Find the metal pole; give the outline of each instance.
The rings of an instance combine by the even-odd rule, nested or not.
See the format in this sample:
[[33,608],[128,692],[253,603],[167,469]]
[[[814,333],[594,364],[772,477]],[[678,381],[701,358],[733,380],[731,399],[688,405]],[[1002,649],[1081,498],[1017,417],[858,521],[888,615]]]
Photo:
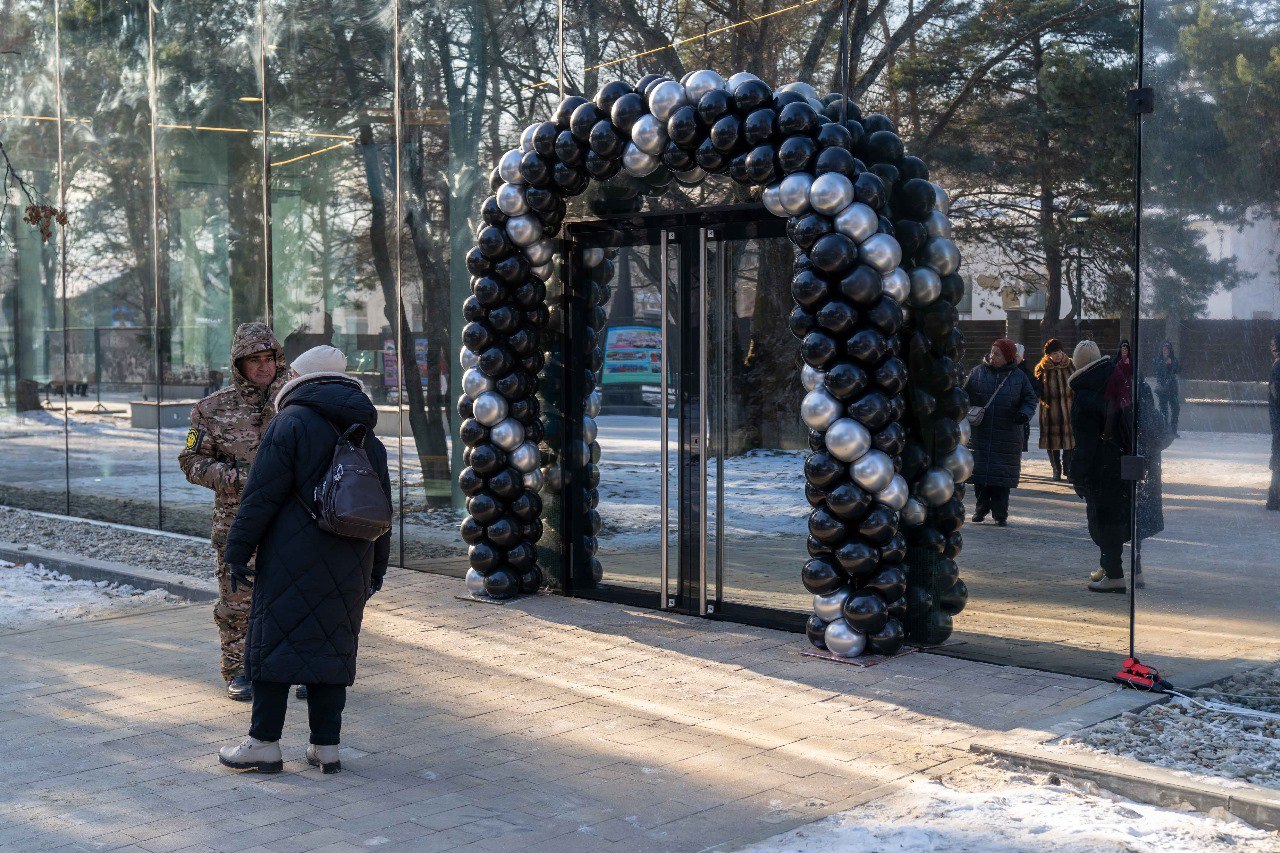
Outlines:
[[697,355],[699,366],[698,432],[699,454],[699,497],[699,615],[707,614],[707,558],[708,546],[707,479],[708,475],[707,458],[709,439],[708,408],[708,368],[707,364],[708,344],[707,254],[708,228],[699,228],[699,351]]
[[848,119],[848,110],[850,66],[849,27],[849,8],[851,0],[844,0],[842,10],[842,24],[840,48],[840,69],[841,91],[843,98],[841,102],[841,120],[844,124]]
[[[1140,266],[1141,252],[1142,190],[1142,113],[1135,115],[1134,245],[1134,282],[1133,289],[1134,305],[1130,343],[1130,353],[1134,366],[1133,410],[1135,446],[1130,452],[1137,454],[1140,394],[1137,393],[1136,382],[1143,381],[1138,368],[1139,362],[1138,338],[1141,303]],[[1141,546],[1138,535],[1138,480],[1129,484],[1131,491],[1131,562],[1129,582],[1129,657],[1136,657],[1136,587],[1138,574],[1141,570]],[[1145,0],[1139,0],[1138,41],[1138,89],[1143,88],[1145,65]]]
[[669,392],[668,365],[668,234],[664,228],[660,237],[659,281],[660,287],[660,395],[659,406],[660,440],[660,585],[659,608],[664,610],[675,603],[668,598],[669,570],[669,441],[668,396]]

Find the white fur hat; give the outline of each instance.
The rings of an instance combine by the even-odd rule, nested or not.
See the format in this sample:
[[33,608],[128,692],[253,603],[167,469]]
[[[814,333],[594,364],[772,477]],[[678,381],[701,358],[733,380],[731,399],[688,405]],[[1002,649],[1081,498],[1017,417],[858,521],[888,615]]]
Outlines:
[[330,345],[320,345],[310,349],[300,355],[292,362],[291,367],[301,376],[321,373],[336,374],[346,373],[347,368],[347,356],[340,350]]
[[1087,339],[1079,342],[1074,349],[1072,356],[1072,362],[1077,371],[1079,371],[1101,358],[1101,352],[1099,347],[1096,342]]

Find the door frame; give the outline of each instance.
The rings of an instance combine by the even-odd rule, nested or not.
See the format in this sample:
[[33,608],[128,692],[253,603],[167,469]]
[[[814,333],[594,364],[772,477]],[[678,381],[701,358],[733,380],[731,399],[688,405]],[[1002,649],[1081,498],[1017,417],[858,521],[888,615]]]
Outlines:
[[[601,246],[613,242],[614,235],[626,234],[625,244],[662,245],[663,347],[663,378],[660,396],[668,394],[667,381],[673,371],[681,377],[675,405],[679,436],[675,443],[678,505],[671,507],[666,473],[670,447],[663,417],[661,500],[663,530],[660,542],[659,593],[617,586],[604,591],[588,584],[573,584],[573,568],[579,561],[584,533],[581,516],[585,510],[573,489],[566,489],[564,503],[566,536],[561,556],[565,595],[803,633],[808,613],[724,602],[722,595],[723,564],[708,553],[709,517],[706,504],[709,473],[706,442],[701,442],[695,480],[686,459],[689,435],[709,436],[712,425],[709,413],[709,288],[715,291],[719,311],[724,312],[728,272],[721,253],[716,257],[714,282],[709,274],[711,254],[732,241],[786,237],[786,222],[772,215],[759,203],[627,214],[566,220],[561,256],[568,258],[575,245]],[[566,388],[566,439],[573,442],[582,422],[581,395],[572,387],[580,381],[566,361],[564,384]],[[585,311],[575,309],[574,282],[566,281],[567,352],[581,352]],[[671,348],[667,336],[667,294],[678,299],[676,333],[681,336],[681,362],[671,370],[667,361]],[[665,280],[670,261],[666,250],[672,243],[682,248],[675,267],[679,270],[675,282]],[[675,512],[676,547],[669,550],[671,514]],[[696,409],[697,424],[687,424],[686,412]],[[717,504],[723,504],[721,469]],[[685,403],[696,390],[696,408]],[[714,324],[724,334],[723,315]],[[717,510],[715,523],[722,523],[724,512]],[[668,570],[674,570],[675,593],[672,588]],[[571,277],[573,264],[565,264],[565,274]],[[695,514],[692,499],[696,497],[699,511]],[[672,564],[670,550],[677,556]]]

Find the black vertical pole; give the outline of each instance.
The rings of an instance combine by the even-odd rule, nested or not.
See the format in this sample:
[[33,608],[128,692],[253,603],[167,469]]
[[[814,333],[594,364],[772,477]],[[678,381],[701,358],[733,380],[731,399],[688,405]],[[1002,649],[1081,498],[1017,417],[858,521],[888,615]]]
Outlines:
[[850,60],[849,29],[849,7],[851,0],[844,0],[842,7],[842,24],[839,56],[841,89],[842,98],[841,105],[841,120],[844,124],[848,119],[848,103],[850,92]]
[[[1134,366],[1133,413],[1134,427],[1131,432],[1135,439],[1131,453],[1138,454],[1139,440],[1139,409],[1141,397],[1137,389],[1137,382],[1146,380],[1141,376],[1138,346],[1140,315],[1142,309],[1140,276],[1142,204],[1142,151],[1143,110],[1131,107],[1134,113],[1135,131],[1134,199],[1134,246],[1133,265],[1134,277],[1133,292],[1134,306],[1131,324],[1130,353]],[[1141,566],[1141,546],[1139,535],[1138,513],[1139,479],[1129,483],[1131,491],[1131,562],[1129,584],[1129,657],[1136,657],[1136,587]],[[1140,92],[1144,87],[1145,1],[1138,0],[1137,88]]]

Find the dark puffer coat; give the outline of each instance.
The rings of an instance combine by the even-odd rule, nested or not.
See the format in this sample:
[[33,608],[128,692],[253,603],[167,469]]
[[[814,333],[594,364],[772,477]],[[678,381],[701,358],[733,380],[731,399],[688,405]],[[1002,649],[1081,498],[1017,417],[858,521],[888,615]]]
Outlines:
[[359,423],[369,430],[363,446],[387,493],[391,495],[386,450],[372,433],[378,414],[356,380],[339,375],[321,374],[293,381],[282,390],[277,413],[261,442],[226,544],[225,561],[243,565],[257,551],[257,572],[245,650],[245,670],[250,679],[299,684],[338,684],[350,686],[354,682],[359,631],[370,582],[384,577],[389,559],[390,533],[373,542],[346,539],[321,531],[293,493],[309,499],[331,464],[338,431]]
[[[972,405],[987,407],[981,424],[973,428],[970,446],[975,458],[974,472],[969,482],[979,485],[1013,488],[1019,484],[1025,425],[1036,411],[1038,400],[1026,373],[1012,363],[996,370],[984,362],[972,370],[966,385]],[[998,386],[999,392],[992,401]]]
[[1280,471],[1280,359],[1273,363],[1269,384],[1269,411],[1272,436],[1270,467],[1271,471]]

